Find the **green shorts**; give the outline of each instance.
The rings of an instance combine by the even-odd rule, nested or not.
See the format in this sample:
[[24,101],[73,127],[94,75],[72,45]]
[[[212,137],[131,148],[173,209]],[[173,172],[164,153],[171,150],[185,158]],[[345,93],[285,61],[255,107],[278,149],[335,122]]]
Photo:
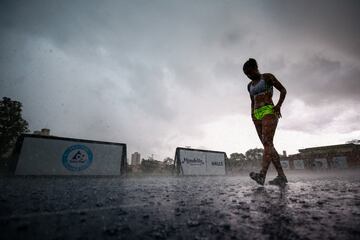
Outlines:
[[263,119],[265,115],[270,114],[274,114],[273,107],[273,105],[265,105],[261,107],[254,110],[254,115],[257,120],[261,120]]

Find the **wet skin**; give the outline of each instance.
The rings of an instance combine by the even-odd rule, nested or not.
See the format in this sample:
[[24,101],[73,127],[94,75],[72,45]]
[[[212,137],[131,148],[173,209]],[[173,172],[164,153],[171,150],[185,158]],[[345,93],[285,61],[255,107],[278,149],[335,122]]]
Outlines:
[[259,70],[256,68],[249,68],[243,72],[252,80],[249,84],[254,86],[260,81],[261,77],[267,82],[273,86],[280,91],[280,97],[278,103],[273,107],[275,114],[266,115],[262,120],[257,120],[254,115],[254,109],[270,104],[274,105],[272,98],[272,94],[268,92],[254,96],[250,95],[251,101],[251,115],[258,135],[264,147],[264,154],[262,164],[262,168],[260,172],[264,175],[266,175],[269,166],[271,162],[272,162],[277,171],[279,175],[284,175],[284,173],[280,163],[280,157],[275,148],[273,144],[273,139],[275,132],[277,126],[278,120],[281,116],[280,108],[285,98],[286,90],[282,84],[277,80],[273,74],[269,73],[260,74]]
[[[272,85],[278,90],[280,91],[280,97],[278,103],[274,106],[274,110],[278,117],[281,117],[281,114],[280,109],[286,95],[286,90],[285,88],[273,74],[269,73],[260,74],[259,70],[256,68],[250,68],[243,72],[248,76],[248,78],[252,80],[249,84],[254,86],[255,85],[260,81],[261,77],[262,76],[266,82],[270,83]],[[251,114],[253,119],[254,119],[253,112],[253,110],[262,106],[269,104],[274,104],[272,100],[272,94],[268,92],[267,92],[263,94],[259,94],[255,96],[250,96],[251,100]]]

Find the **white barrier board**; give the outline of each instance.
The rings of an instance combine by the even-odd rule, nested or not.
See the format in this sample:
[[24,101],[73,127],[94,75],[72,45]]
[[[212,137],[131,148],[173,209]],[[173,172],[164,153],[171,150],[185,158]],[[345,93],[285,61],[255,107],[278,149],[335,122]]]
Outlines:
[[126,145],[122,144],[99,142],[94,141],[49,137],[39,137],[25,136],[22,145],[18,161],[14,175],[120,175],[121,167],[121,163],[124,151],[126,152]]
[[289,162],[288,160],[280,160],[281,165],[283,169],[290,169]]
[[347,160],[346,156],[340,156],[336,157],[333,157],[333,163],[335,168],[343,169],[348,168]]
[[179,149],[179,154],[178,154],[180,165],[182,169],[182,173],[185,175],[225,175],[225,159],[226,155],[222,152],[217,152],[201,150],[185,149]]
[[294,160],[294,169],[305,169],[304,161],[302,160]]
[[327,159],[325,158],[317,158],[314,160],[315,168],[320,169],[327,169],[328,167]]

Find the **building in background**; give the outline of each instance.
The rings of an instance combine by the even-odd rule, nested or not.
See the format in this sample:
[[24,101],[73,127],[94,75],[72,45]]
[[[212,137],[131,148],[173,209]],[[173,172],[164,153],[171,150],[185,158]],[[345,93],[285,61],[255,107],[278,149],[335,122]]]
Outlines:
[[36,130],[32,133],[35,135],[48,136],[50,136],[50,129],[44,128],[42,129],[41,130],[41,131]]
[[140,163],[141,156],[140,153],[136,152],[134,152],[131,156],[131,165],[139,165]]
[[335,169],[360,168],[360,144],[349,143],[347,144],[342,144],[299,149],[299,153],[287,156],[282,156],[281,159],[282,163],[287,163],[289,169],[294,169],[298,170],[305,169],[314,169],[318,170]]

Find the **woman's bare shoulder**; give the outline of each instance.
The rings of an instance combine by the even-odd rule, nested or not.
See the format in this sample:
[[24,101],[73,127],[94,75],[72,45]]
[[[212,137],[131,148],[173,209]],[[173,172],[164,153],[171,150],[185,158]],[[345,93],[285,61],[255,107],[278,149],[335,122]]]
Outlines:
[[264,73],[262,74],[264,79],[267,80],[272,80],[276,77],[271,73]]
[[249,92],[250,91],[250,87],[252,83],[252,81],[251,81],[247,84],[247,88]]

